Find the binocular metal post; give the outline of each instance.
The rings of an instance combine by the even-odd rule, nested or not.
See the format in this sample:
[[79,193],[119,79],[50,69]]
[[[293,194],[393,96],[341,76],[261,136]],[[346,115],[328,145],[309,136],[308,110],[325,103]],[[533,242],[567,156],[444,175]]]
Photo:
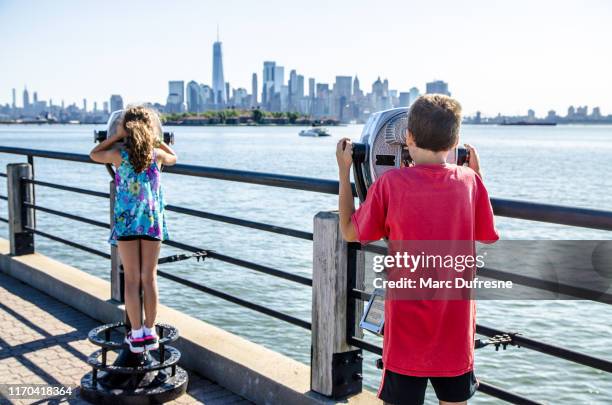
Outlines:
[[[155,325],[159,340],[159,349],[154,352],[132,353],[123,338],[131,328],[127,311],[124,311],[124,321],[100,326],[90,331],[88,337],[89,341],[101,348],[88,357],[88,363],[93,369],[81,379],[81,396],[87,401],[97,404],[142,404],[163,403],[176,399],[186,392],[188,381],[188,373],[177,365],[181,355],[177,349],[169,345],[179,338],[178,330],[169,324],[159,324]],[[124,303],[124,280],[117,249],[113,246],[111,254],[111,295],[114,300]],[[111,225],[114,199],[114,182],[111,182]],[[143,321],[143,296],[141,287],[140,292],[140,316]],[[109,364],[109,352],[119,352],[113,363]]]

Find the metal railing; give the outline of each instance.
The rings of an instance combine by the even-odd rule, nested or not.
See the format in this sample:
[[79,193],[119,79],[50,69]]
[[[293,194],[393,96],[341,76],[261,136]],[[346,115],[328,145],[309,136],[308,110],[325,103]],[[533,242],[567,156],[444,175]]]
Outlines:
[[[494,212],[498,216],[610,231],[612,227],[612,212],[504,199],[491,198]],[[196,177],[329,194],[338,194],[338,181],[312,178],[181,164],[163,169],[167,173]],[[186,286],[302,328],[310,330],[313,326],[310,322],[227,293],[158,269],[160,276]],[[313,240],[313,233],[174,205],[167,205],[168,210],[180,214],[292,237],[304,240]],[[517,334],[513,341],[520,346],[592,367],[612,373],[612,362],[534,340]],[[307,286],[312,286],[313,280],[304,276],[245,260],[215,251],[208,251],[207,255],[211,258]],[[34,158],[41,158],[94,164],[87,155],[73,153],[0,146],[0,153],[26,156],[30,164],[34,165]],[[107,229],[110,224],[38,205],[33,201],[24,201],[25,208]],[[23,178],[22,183],[108,199],[111,194],[102,192],[27,178]],[[479,389],[484,393],[515,404],[532,404],[536,402],[481,381]],[[110,254],[34,228],[27,228],[26,231],[107,259],[111,258]],[[382,348],[355,336],[353,323],[348,339],[350,345],[378,354],[382,354]],[[356,288],[354,284],[349,287],[348,299],[353,306],[359,301],[368,300],[369,294]],[[165,244],[188,252],[201,252],[204,248],[169,239]],[[488,336],[494,336],[505,332],[478,324],[476,333]],[[0,218],[0,222],[8,222],[7,218]],[[358,247],[351,244],[353,253]],[[7,173],[0,173],[0,177],[7,177]],[[7,196],[0,196],[1,200],[7,200]]]

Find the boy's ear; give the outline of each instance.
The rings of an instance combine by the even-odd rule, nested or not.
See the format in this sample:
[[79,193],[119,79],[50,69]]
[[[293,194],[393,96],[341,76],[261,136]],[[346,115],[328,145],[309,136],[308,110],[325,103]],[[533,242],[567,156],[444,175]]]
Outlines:
[[407,130],[406,140],[406,144],[409,145],[413,145],[415,144],[414,137],[411,131]]

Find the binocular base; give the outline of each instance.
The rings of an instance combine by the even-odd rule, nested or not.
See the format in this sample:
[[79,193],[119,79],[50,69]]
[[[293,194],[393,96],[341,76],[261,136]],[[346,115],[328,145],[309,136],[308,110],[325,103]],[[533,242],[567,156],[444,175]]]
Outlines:
[[[91,330],[88,337],[90,342],[102,348],[90,355],[87,362],[93,369],[81,379],[81,387],[80,394],[83,399],[93,404],[156,404],[171,401],[186,393],[188,382],[188,375],[186,371],[178,366],[180,352],[169,344],[178,339],[178,331],[169,324],[159,324],[155,325],[159,338],[159,349],[152,352],[132,353],[123,341],[113,340],[112,334],[125,336],[117,332],[122,329],[127,331],[127,325],[122,322],[100,326]],[[119,351],[114,363],[109,364],[109,354]]]
[[178,398],[186,392],[188,383],[188,375],[186,371],[178,366],[173,377],[169,370],[160,370],[153,376],[148,375],[154,373],[148,373],[140,382],[136,388],[118,388],[108,385],[104,382],[110,373],[106,372],[100,372],[98,376],[98,381],[94,384],[93,377],[93,372],[87,373],[81,380],[81,387],[80,394],[82,398],[91,403],[96,404],[114,404],[139,405],[158,404],[168,402]]

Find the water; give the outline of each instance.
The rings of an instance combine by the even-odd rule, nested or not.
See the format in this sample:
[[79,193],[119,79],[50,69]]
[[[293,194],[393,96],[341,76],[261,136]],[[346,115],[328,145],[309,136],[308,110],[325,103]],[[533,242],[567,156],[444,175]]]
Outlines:
[[[464,126],[461,139],[477,146],[482,156],[486,183],[492,196],[611,210],[612,206],[612,178],[607,172],[612,151],[612,127],[598,126],[520,127]],[[298,138],[299,127],[233,127],[173,128],[177,141],[175,147],[181,163],[337,179],[334,151],[337,140],[343,136],[358,139],[361,126],[332,128],[332,138]],[[169,203],[226,215],[311,231],[313,217],[318,211],[336,209],[336,196],[164,174],[164,186]],[[483,380],[534,399],[550,403],[608,403],[612,395],[611,375],[525,349],[512,348],[503,353],[486,348],[477,351],[477,373]],[[505,330],[517,330],[530,337],[609,359],[612,334],[612,306],[580,301],[499,302],[479,302],[479,323]],[[311,275],[312,243],[291,238],[171,213],[167,214],[171,237],[176,240],[306,276]],[[310,336],[306,331],[160,278],[160,302],[309,364]],[[311,289],[214,260],[203,262],[187,261],[164,266],[167,271],[310,321]],[[92,146],[93,126],[59,126],[0,126],[0,145],[88,153]],[[101,166],[42,159],[35,159],[35,168],[37,179],[108,192],[109,176]],[[610,239],[611,233],[517,220],[498,218],[498,226],[504,239]],[[105,200],[37,186],[37,204],[108,222],[108,204]],[[38,212],[37,217],[39,229],[107,251],[107,231]],[[37,236],[37,250],[105,279],[109,277],[109,262]],[[380,373],[372,366],[375,356],[366,355],[366,385],[372,390],[379,383]],[[25,161],[25,157],[0,154],[0,164]],[[473,404],[499,403],[485,394],[477,394]],[[6,216],[6,203],[0,202],[0,215]],[[162,255],[176,252],[173,248],[164,247]],[[3,223],[0,232],[8,232]],[[4,183],[0,192],[6,194]]]

